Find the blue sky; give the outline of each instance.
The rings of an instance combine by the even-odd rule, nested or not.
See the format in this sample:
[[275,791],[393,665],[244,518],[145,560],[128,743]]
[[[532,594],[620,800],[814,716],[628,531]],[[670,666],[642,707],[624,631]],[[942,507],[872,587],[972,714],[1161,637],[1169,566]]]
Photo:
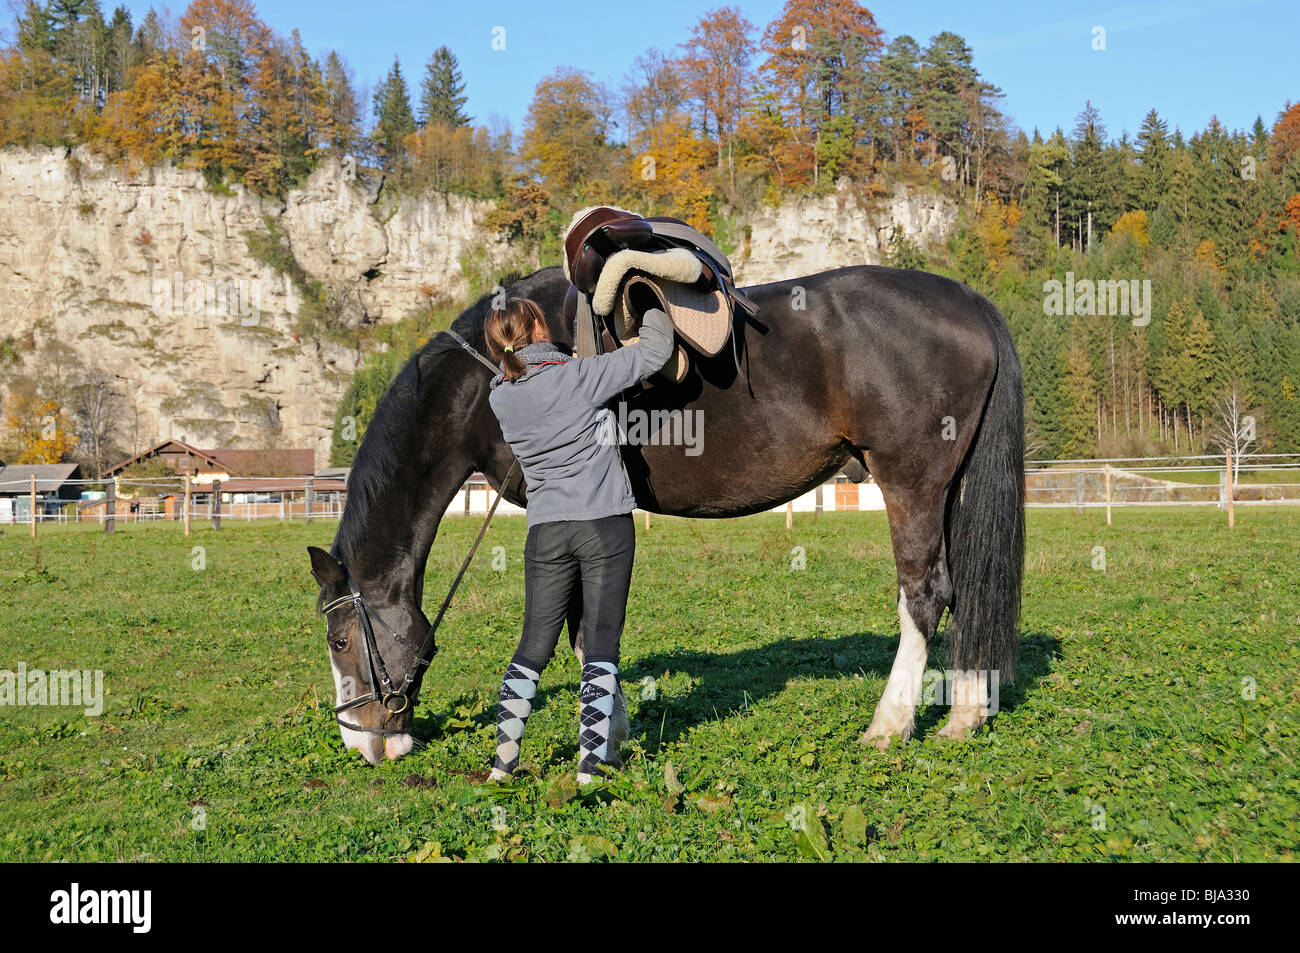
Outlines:
[[[1087,99],[1099,107],[1110,136],[1134,132],[1150,107],[1187,133],[1201,129],[1214,114],[1231,129],[1248,128],[1259,114],[1271,126],[1287,100],[1300,100],[1300,73],[1294,52],[1300,9],[1295,0],[1151,0],[1129,4],[996,0],[992,3],[902,0],[866,2],[888,39],[906,32],[922,43],[945,28],[964,36],[974,50],[977,69],[1004,92],[1003,109],[1021,129],[1069,127]],[[458,55],[467,84],[468,110],[478,123],[499,116],[519,132],[536,82],[559,65],[581,67],[617,90],[633,57],[653,46],[669,51],[686,37],[701,13],[727,1],[643,0],[625,5],[598,0],[583,3],[385,0],[356,4],[322,0],[263,0],[256,5],[263,18],[284,35],[296,26],[314,54],[335,47],[349,59],[360,87],[374,86],[398,54],[413,89],[431,50],[445,43]],[[780,12],[782,0],[733,0],[760,30]],[[125,0],[137,20],[153,4],[139,0]],[[1092,49],[1095,26],[1105,27],[1105,51]],[[504,27],[505,51],[493,50],[493,30]],[[186,5],[177,2],[169,7],[178,16]],[[101,0],[111,10],[116,0]]]

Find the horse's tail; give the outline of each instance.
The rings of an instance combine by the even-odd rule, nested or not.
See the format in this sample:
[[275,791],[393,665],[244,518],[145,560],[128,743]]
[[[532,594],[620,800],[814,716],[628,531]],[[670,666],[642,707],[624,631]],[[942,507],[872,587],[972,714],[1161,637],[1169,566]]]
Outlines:
[[950,573],[954,592],[947,640],[950,666],[959,671],[998,671],[1001,682],[1011,682],[1015,674],[1024,554],[1024,409],[1021,367],[1003,316],[990,301],[979,299],[996,335],[998,365],[981,422],[965,462],[961,481],[953,487],[949,518]]

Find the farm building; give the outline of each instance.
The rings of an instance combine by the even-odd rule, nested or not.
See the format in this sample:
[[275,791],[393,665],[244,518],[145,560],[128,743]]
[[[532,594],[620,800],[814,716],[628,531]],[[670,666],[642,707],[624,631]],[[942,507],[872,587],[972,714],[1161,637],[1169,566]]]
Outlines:
[[36,479],[36,504],[39,517],[56,512],[65,506],[78,500],[82,489],[74,482],[82,479],[81,467],[74,463],[55,464],[14,464],[0,470],[0,523],[26,522],[30,516],[32,476]]
[[234,477],[310,477],[315,475],[314,451],[310,449],[234,449],[230,448],[200,449],[178,440],[168,438],[106,470],[101,476],[108,478],[116,477],[131,466],[151,460],[159,460],[178,474],[200,483],[209,483],[214,480],[225,482]]

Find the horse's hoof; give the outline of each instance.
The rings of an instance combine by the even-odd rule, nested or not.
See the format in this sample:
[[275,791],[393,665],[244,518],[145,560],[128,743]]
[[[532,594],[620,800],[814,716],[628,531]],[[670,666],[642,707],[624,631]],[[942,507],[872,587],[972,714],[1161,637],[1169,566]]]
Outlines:
[[969,739],[973,730],[972,726],[964,725],[950,718],[949,722],[942,728],[937,731],[937,736],[950,741],[964,741]]
[[901,736],[891,733],[874,733],[867,731],[859,740],[859,744],[865,746],[872,746],[883,752],[887,750],[894,739]]

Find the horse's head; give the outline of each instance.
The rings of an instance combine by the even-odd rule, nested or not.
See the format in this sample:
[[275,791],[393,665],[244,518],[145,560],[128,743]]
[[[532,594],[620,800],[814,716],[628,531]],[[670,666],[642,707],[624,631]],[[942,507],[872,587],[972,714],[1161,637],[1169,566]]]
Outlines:
[[327,618],[327,647],[335,685],[336,713],[345,747],[358,750],[370,764],[377,764],[381,758],[396,759],[410,752],[412,745],[410,729],[424,670],[433,647],[425,641],[430,632],[429,622],[413,599],[372,581],[362,582],[350,576],[343,564],[322,549],[308,546],[313,575],[320,586],[318,606]]

